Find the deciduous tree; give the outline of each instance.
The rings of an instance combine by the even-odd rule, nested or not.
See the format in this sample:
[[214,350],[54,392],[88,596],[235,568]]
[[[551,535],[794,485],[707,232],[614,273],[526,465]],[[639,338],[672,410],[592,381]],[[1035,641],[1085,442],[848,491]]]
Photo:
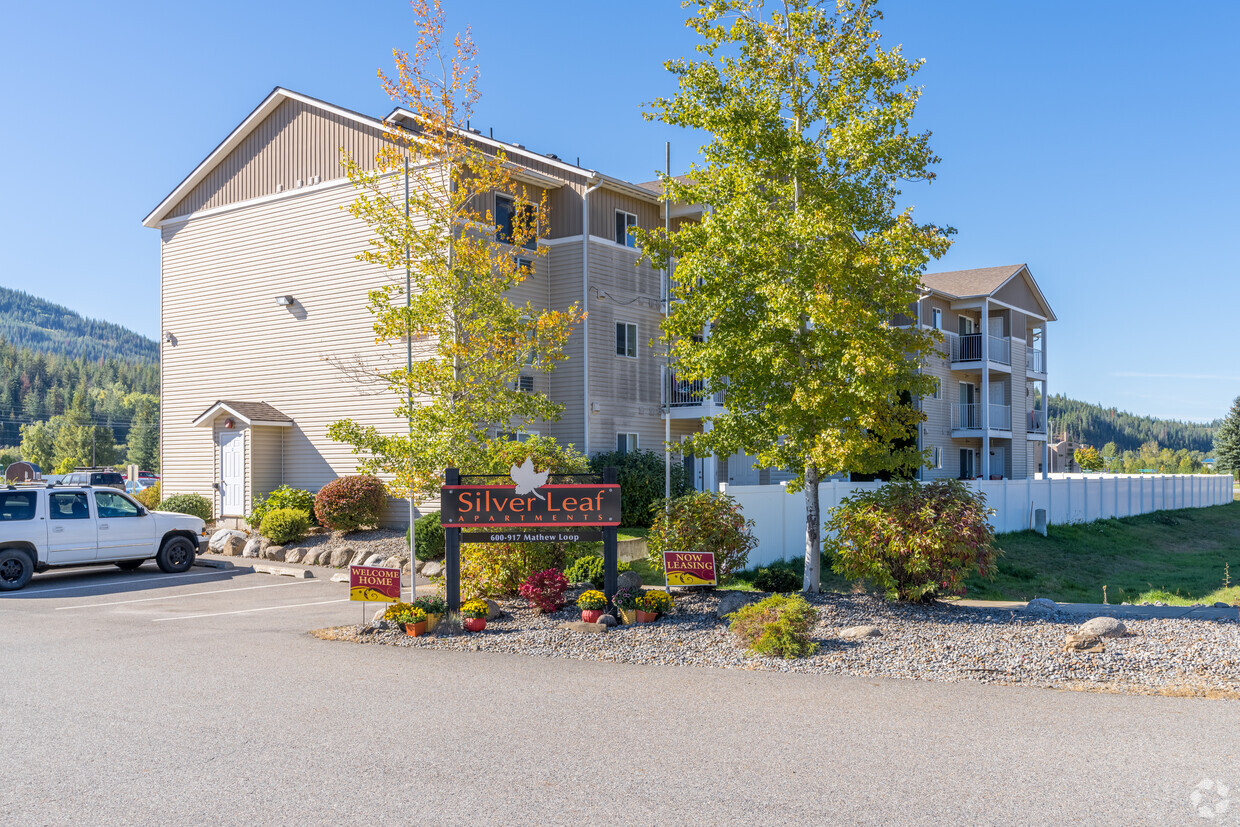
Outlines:
[[807,509],[804,589],[818,591],[820,577],[818,481],[825,475],[916,467],[924,461],[910,438],[922,414],[899,397],[931,394],[933,380],[918,373],[916,366],[933,345],[932,332],[891,324],[916,301],[924,265],[948,250],[950,229],[915,222],[911,208],[900,207],[900,182],[930,180],[935,162],[926,133],[914,134],[908,126],[921,92],[906,85],[921,65],[879,44],[878,13],[870,0],[839,0],[831,10],[812,0],[787,0],[772,14],[760,0],[699,0],[688,24],[700,37],[699,58],[665,63],[680,83],[676,95],[653,101],[648,117],[709,133],[702,162],[683,180],[666,181],[670,199],[706,206],[704,218],[670,233],[639,233],[641,242],[660,267],[673,260],[675,298],[663,327],[680,375],[726,392],[727,409],[691,440],[695,455],[753,454],[762,465],[783,468],[795,475],[788,487],[805,491]]

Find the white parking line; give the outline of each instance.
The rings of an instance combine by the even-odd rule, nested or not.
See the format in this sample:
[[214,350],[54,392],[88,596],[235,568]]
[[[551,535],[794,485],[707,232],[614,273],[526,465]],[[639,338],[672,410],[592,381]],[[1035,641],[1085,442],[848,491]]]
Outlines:
[[11,593],[3,596],[14,598],[31,597],[47,593],[103,587],[116,585],[154,581],[164,581],[185,578],[229,574],[231,570],[214,570],[209,572],[175,575],[169,574],[133,579],[120,578],[76,586],[31,590]]
[[130,600],[70,606],[56,607],[57,611],[111,606],[183,598],[196,596],[229,593],[246,590],[274,588],[320,582],[312,579],[265,585],[206,591],[202,592],[170,595]]
[[183,616],[156,619],[152,621],[156,623],[179,620],[194,619],[216,616],[241,614],[309,606],[323,605],[342,602],[349,602],[351,598],[342,598],[340,599],[308,603],[266,607],[251,609]]

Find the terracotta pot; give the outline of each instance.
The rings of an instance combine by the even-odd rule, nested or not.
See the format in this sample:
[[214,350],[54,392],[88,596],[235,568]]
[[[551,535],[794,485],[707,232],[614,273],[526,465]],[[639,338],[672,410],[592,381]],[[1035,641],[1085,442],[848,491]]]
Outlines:
[[603,612],[603,610],[584,609],[581,612],[581,618],[583,622],[590,623],[597,623]]
[[637,623],[653,623],[658,619],[659,615],[657,612],[647,612],[639,609],[634,612]]
[[470,632],[479,632],[485,629],[487,622],[486,618],[467,618],[469,617],[463,619],[463,624],[465,629]]
[[416,637],[426,634],[428,624],[426,620],[421,622],[412,624],[408,623],[404,624],[407,636]]

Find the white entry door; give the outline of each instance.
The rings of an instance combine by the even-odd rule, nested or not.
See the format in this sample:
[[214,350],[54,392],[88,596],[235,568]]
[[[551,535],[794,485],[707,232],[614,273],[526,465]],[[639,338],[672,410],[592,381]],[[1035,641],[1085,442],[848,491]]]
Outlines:
[[221,477],[220,484],[221,516],[243,516],[245,495],[245,456],[244,432],[222,432],[220,438],[220,461]]
[[1001,446],[995,446],[990,449],[990,465],[989,472],[991,476],[1002,476],[1006,477],[1006,448]]

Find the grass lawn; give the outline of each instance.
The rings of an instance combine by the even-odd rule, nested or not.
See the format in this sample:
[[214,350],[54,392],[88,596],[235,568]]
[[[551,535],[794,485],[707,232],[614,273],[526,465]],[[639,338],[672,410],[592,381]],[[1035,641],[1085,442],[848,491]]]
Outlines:
[[[1077,525],[1049,527],[1046,539],[1031,531],[999,535],[997,544],[1003,551],[994,581],[975,577],[968,580],[968,598],[1022,601],[1043,596],[1061,602],[1103,602],[1103,586],[1109,603],[1155,601],[1184,605],[1221,601],[1240,603],[1240,501],[1228,505],[1164,512]],[[1232,586],[1225,588],[1225,573],[1229,567]]]

